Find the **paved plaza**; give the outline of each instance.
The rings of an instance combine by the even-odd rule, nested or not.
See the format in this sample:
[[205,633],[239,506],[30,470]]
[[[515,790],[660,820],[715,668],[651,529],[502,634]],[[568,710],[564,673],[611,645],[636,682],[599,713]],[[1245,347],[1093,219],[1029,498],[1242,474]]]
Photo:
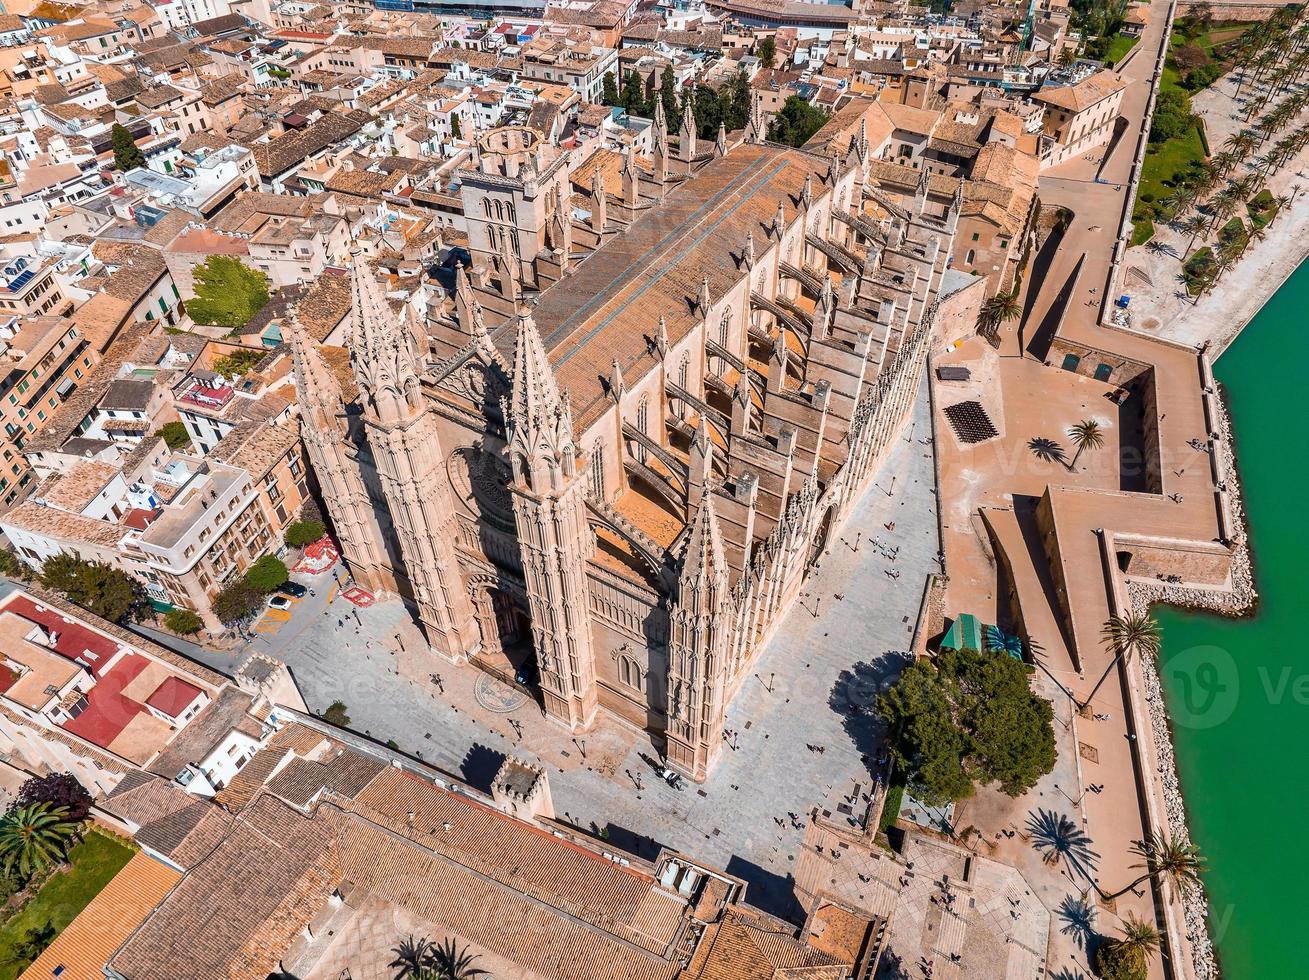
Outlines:
[[[538,759],[548,767],[557,813],[580,827],[605,831],[615,844],[649,857],[662,845],[683,849],[751,881],[751,901],[777,913],[793,912],[789,877],[807,813],[817,803],[835,810],[858,784],[866,793],[874,785],[869,766],[881,752],[871,716],[850,711],[852,703],[866,704],[909,648],[927,574],[936,570],[939,547],[926,390],[891,458],[827,554],[798,607],[792,610],[731,705],[723,756],[709,782],[673,790],[653,774],[654,752],[646,735],[606,719],[582,739],[573,740],[518,692],[471,667],[456,668],[431,656],[400,602],[388,601],[360,610],[341,597],[331,574],[296,578],[315,587],[287,621],[260,622],[245,649],[270,653],[288,663],[311,710],[320,712],[337,699],[346,704],[352,728],[485,788],[505,753]],[[170,645],[221,669],[231,671],[245,653],[217,653],[169,639]]]

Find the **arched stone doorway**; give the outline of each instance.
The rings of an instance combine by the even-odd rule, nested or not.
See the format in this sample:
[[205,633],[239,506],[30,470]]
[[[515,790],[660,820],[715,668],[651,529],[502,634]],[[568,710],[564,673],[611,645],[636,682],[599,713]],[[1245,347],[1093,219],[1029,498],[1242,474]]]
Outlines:
[[517,596],[493,583],[474,583],[470,590],[483,640],[482,650],[477,659],[478,665],[505,680],[534,687],[537,680],[536,658],[532,642],[530,617],[525,606],[525,598]]

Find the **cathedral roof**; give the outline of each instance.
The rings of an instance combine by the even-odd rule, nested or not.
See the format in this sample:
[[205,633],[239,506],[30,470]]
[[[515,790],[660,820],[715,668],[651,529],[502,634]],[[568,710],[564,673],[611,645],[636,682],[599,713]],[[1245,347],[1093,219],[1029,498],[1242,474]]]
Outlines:
[[[669,342],[674,346],[702,320],[696,302],[705,276],[715,300],[743,276],[735,260],[749,231],[765,236],[781,201],[788,218],[794,218],[806,175],[825,175],[828,162],[797,150],[770,145],[745,144],[716,160],[672,191],[659,208],[650,210],[623,234],[583,261],[573,274],[544,292],[533,313],[560,388],[568,393],[581,431],[598,419],[606,406],[607,384],[615,359],[630,386],[658,363],[647,339],[653,337],[661,314],[666,317]],[[514,349],[515,329],[512,321],[496,330],[496,345],[508,355]]]

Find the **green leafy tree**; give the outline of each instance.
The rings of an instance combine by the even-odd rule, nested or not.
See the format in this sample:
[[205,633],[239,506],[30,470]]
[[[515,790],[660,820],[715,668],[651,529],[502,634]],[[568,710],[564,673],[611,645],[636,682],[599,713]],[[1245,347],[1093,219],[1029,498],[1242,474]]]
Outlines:
[[238,579],[222,589],[215,598],[212,605],[215,614],[222,623],[229,625],[245,619],[261,608],[264,602],[264,594],[251,586],[243,579]]
[[269,302],[268,279],[263,273],[249,268],[234,257],[214,255],[194,268],[195,298],[186,302],[186,311],[196,323],[233,328],[243,326]]
[[318,520],[303,520],[290,524],[285,533],[285,543],[291,548],[302,548],[321,539],[326,531],[324,524]]
[[346,704],[342,701],[336,700],[329,705],[320,716],[323,720],[338,727],[348,727],[351,721]]
[[671,66],[665,66],[661,75],[661,81],[659,97],[664,109],[668,131],[677,132],[681,124],[681,105],[678,99],[675,80]]
[[629,71],[625,78],[619,102],[630,114],[643,116],[647,114],[647,101],[644,86],[640,76],[634,71]]
[[128,129],[120,124],[114,123],[111,129],[111,143],[114,155],[115,168],[120,171],[125,171],[146,166],[146,161],[144,155],[136,143]]
[[62,860],[77,833],[78,825],[70,820],[66,809],[51,807],[47,802],[13,806],[0,820],[0,866],[15,871],[25,878]]
[[56,772],[30,778],[21,785],[15,800],[16,805],[46,804],[52,808],[64,810],[68,821],[79,823],[88,817],[93,800],[91,795],[72,773]]
[[1054,768],[1055,756],[1052,705],[1032,692],[1027,680],[1032,668],[1003,653],[953,649],[940,653],[934,661],[919,659],[905,669],[894,686],[877,698],[877,710],[889,723],[897,765],[907,773],[915,794],[934,806],[972,795],[974,783],[997,782],[1005,793],[1018,797]]
[[267,554],[260,557],[245,573],[244,580],[251,588],[266,594],[271,593],[288,581],[289,573],[286,565],[274,555]]
[[50,558],[43,565],[41,576],[42,583],[98,616],[116,623],[153,619],[154,615],[143,585],[137,580],[123,571],[102,563],[83,560],[67,553],[61,553]]
[[612,71],[606,71],[602,80],[602,103],[611,106],[616,106],[620,104],[620,96],[616,80]]
[[1195,124],[1188,95],[1179,89],[1161,89],[1156,98],[1156,106],[1149,135],[1149,142],[1158,143],[1184,136]]
[[180,421],[169,421],[156,430],[154,434],[163,439],[170,450],[178,450],[190,445],[190,437],[184,424]]
[[801,147],[822,127],[829,115],[823,110],[810,104],[799,96],[789,96],[770,125],[769,138],[774,141],[796,147]]
[[34,576],[32,569],[12,552],[0,548],[0,574],[25,581],[30,581]]
[[164,616],[164,624],[170,631],[182,635],[193,635],[199,633],[204,627],[204,623],[200,616],[190,609],[176,608],[167,612]]
[[460,118],[458,115],[451,115],[451,132],[453,138],[458,139],[462,137],[462,128]]
[[247,373],[267,356],[268,351],[245,348],[236,348],[225,354],[214,359],[212,363],[212,368],[215,373],[227,376],[241,376]]
[[768,37],[758,44],[757,55],[763,67],[767,69],[771,69],[775,66],[776,52],[776,44],[774,38]]

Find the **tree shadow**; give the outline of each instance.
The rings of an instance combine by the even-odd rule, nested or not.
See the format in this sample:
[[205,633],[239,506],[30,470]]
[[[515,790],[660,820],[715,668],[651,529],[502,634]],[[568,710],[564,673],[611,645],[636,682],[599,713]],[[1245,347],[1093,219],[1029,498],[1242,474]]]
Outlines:
[[462,780],[482,792],[489,793],[495,776],[506,758],[503,753],[479,743],[474,743],[461,763],[460,774]]
[[1070,894],[1065,896],[1055,913],[1062,924],[1060,928],[1061,933],[1070,937],[1079,949],[1084,949],[1089,945],[1094,935],[1095,906],[1084,896]]
[[886,731],[884,722],[876,713],[874,705],[876,696],[889,688],[913,658],[902,651],[888,651],[873,661],[862,661],[840,672],[829,694],[829,708],[842,717],[842,725],[870,772],[874,771],[875,756],[884,750]]
[[1035,437],[1028,441],[1028,447],[1037,458],[1046,462],[1056,462],[1068,466],[1066,454],[1062,446],[1054,440],[1044,437]]
[[1078,871],[1089,880],[1093,880],[1092,876],[1100,855],[1091,848],[1091,839],[1071,817],[1051,810],[1041,809],[1029,814],[1026,829],[1031,836],[1033,845],[1047,865],[1056,866],[1062,861]]

